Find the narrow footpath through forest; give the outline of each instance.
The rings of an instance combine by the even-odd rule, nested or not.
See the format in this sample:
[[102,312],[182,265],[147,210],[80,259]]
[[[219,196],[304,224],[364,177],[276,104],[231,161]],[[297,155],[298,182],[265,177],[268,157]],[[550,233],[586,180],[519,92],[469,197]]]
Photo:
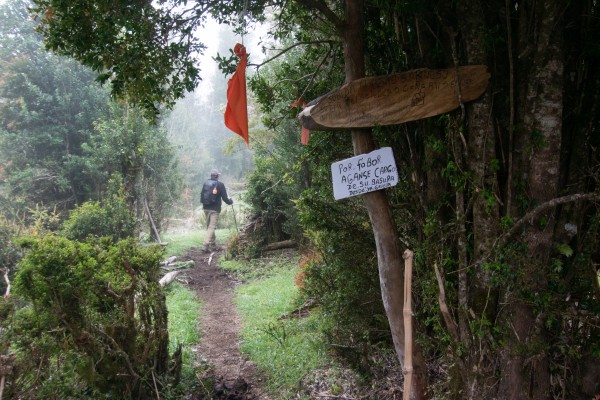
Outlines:
[[239,348],[241,342],[240,335],[241,323],[233,302],[235,281],[218,267],[218,262],[221,252],[203,253],[198,249],[193,249],[188,252],[187,257],[195,262],[195,266],[186,272],[187,286],[196,292],[198,297],[202,302],[200,328],[200,342],[194,350],[199,360],[203,360],[211,367],[208,374],[201,379],[206,382],[214,382],[214,386],[203,383],[205,389],[201,392],[194,395],[193,400],[218,400],[222,399],[231,400],[266,400],[270,398],[261,390],[262,382],[260,374],[253,363],[244,359]]

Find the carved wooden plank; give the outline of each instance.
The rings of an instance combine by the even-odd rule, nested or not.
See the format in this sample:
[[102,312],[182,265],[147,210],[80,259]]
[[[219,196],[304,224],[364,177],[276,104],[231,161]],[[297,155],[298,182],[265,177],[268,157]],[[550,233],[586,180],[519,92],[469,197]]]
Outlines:
[[351,82],[311,102],[299,116],[304,127],[313,130],[326,130],[371,127],[381,125],[392,125],[425,118],[445,113],[457,108],[462,103],[474,100],[483,94],[487,86],[490,75],[485,65],[470,65],[457,68],[435,70],[423,68],[392,75],[362,78]]

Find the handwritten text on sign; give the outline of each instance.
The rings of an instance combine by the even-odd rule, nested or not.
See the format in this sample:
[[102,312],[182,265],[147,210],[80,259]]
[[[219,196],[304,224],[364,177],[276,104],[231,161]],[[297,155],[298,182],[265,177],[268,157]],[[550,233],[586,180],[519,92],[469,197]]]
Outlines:
[[331,164],[334,198],[337,200],[374,191],[383,189],[394,186],[398,183],[398,174],[391,147],[385,147],[366,154],[363,154]]

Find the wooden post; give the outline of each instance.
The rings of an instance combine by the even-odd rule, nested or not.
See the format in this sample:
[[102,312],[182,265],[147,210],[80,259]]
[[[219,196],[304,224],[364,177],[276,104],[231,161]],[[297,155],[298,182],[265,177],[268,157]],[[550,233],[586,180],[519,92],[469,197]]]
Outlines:
[[404,377],[404,387],[403,400],[410,400],[411,396],[411,392],[413,372],[413,354],[412,347],[413,342],[412,333],[412,274],[414,253],[408,249],[402,254],[405,261],[404,280],[404,305],[403,310],[405,334],[405,359],[403,371]]
[[[367,193],[363,196],[366,204],[374,235],[377,252],[378,267],[382,292],[382,299],[390,327],[392,338],[398,359],[401,364],[405,350],[402,338],[404,334],[404,327],[402,315],[402,304],[404,285],[402,271],[402,251],[389,200],[384,189]],[[345,1],[345,21],[341,21],[338,25],[342,33],[344,45],[345,74],[347,83],[365,77],[364,28],[363,21],[364,9],[364,0]],[[414,369],[413,396],[415,400],[427,400],[427,378],[424,360],[419,348],[415,346],[411,351],[415,362]],[[354,154],[358,155],[371,152],[376,148],[371,128],[352,128],[351,131]],[[334,19],[335,14],[331,13]]]
[[145,210],[148,216],[152,229],[157,241],[160,245],[165,245],[167,244],[162,242],[158,231],[153,220],[148,204],[147,200],[148,199],[144,198],[144,202]]

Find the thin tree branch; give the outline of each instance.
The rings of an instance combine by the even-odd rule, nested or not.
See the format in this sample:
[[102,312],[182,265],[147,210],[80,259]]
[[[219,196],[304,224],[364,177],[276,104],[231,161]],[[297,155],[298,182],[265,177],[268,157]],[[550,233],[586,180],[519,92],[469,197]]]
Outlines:
[[527,213],[512,226],[510,230],[498,238],[494,247],[499,247],[503,245],[513,236],[526,224],[535,218],[540,214],[559,205],[560,205],[572,202],[585,201],[596,201],[600,200],[600,192],[594,192],[592,193],[581,193],[555,198],[539,205],[535,208]]
[[128,370],[132,378],[136,379],[137,381],[140,377],[135,370],[128,355],[115,340],[114,338],[107,333],[101,329],[93,326],[92,328],[97,332],[106,338],[112,346],[112,347],[108,345],[108,350],[120,355],[125,363]]
[[247,66],[253,66],[257,69],[274,60],[283,55],[294,48],[301,45],[314,44],[321,44],[325,43],[330,45],[331,48],[335,41],[331,40],[319,40],[315,41],[308,41],[298,42],[282,50],[274,56],[258,64],[253,64],[251,63]]
[[511,203],[512,199],[513,147],[515,110],[514,79],[514,70],[513,51],[510,14],[510,0],[506,0],[505,10],[506,18],[508,65],[509,67],[509,124],[508,147],[507,151],[508,155],[507,176],[506,215],[510,217],[512,205]]
[[[535,208],[527,213],[513,225],[511,229],[498,238],[488,252],[479,260],[474,264],[478,264],[490,258],[494,251],[507,243],[509,239],[515,235],[522,227],[543,212],[560,205],[572,202],[587,201],[600,201],[600,192],[593,192],[591,193],[582,193],[569,195],[561,197],[555,198],[539,205]],[[451,272],[452,273],[460,272],[472,267],[473,264],[470,265]]]
[[453,319],[449,311],[446,301],[445,287],[443,279],[436,262],[434,264],[434,270],[438,284],[439,291],[438,296],[438,300],[441,312],[449,332],[453,339],[456,344],[460,344],[460,336],[459,338],[457,323]]
[[313,73],[310,80],[303,91],[300,96],[300,98],[303,98],[306,92],[312,84],[314,81],[317,74],[331,53],[333,48],[332,42],[329,42],[329,49]]

